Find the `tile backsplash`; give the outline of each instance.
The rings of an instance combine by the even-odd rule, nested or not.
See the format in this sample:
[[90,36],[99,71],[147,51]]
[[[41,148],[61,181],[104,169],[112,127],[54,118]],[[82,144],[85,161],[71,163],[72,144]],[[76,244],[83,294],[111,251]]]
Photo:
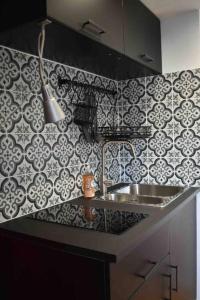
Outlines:
[[200,69],[186,71],[142,78],[120,82],[121,96],[121,101],[120,103],[123,108],[123,124],[146,125],[151,126],[152,130],[152,136],[145,141],[141,140],[137,140],[133,141],[135,145],[138,158],[130,160],[130,156],[129,151],[125,150],[124,158],[121,162],[122,167],[121,174],[124,181],[130,181],[174,185],[192,185],[196,186],[200,185]]
[[118,82],[77,69],[51,61],[45,59],[45,73],[54,94],[65,112],[66,118],[57,124],[44,124],[42,99],[40,91],[41,87],[38,70],[38,61],[37,57],[4,47],[0,47],[0,222],[2,222],[64,202],[81,195],[82,179],[86,164],[89,163],[94,173],[97,186],[101,169],[101,143],[87,143],[83,134],[73,120],[74,105],[70,102],[78,97],[79,93],[68,86],[59,88],[57,78],[59,76],[110,89],[118,90],[118,96],[113,96],[102,93],[97,95],[98,107],[98,122],[100,126],[115,124],[136,126],[141,125],[149,125],[152,129],[152,135],[149,139],[143,140],[136,139],[132,141],[136,150],[136,159],[131,156],[129,147],[125,145],[111,145],[106,152],[106,165],[108,177],[116,182],[141,182],[161,184],[186,185],[200,186],[200,69]]
[[[0,46],[0,187],[0,222],[24,215],[74,198],[81,194],[82,180],[81,175],[85,170],[86,163],[89,163],[95,175],[97,185],[101,168],[100,159],[102,145],[96,143],[90,144],[86,142],[83,134],[77,125],[73,124],[73,113],[74,107],[71,103],[78,95],[80,91],[72,89],[68,86],[59,88],[57,80],[58,74],[62,77],[110,89],[117,90],[117,82],[112,80],[89,73],[51,61],[45,60],[45,73],[54,94],[65,112],[66,119],[55,124],[44,124],[42,99],[40,91],[41,87],[38,69],[38,61],[37,57]],[[109,125],[113,120],[111,113],[116,106],[117,97],[102,93],[97,95],[98,107],[98,120],[101,125]],[[114,158],[111,150],[107,155],[107,164],[115,167],[118,156]]]

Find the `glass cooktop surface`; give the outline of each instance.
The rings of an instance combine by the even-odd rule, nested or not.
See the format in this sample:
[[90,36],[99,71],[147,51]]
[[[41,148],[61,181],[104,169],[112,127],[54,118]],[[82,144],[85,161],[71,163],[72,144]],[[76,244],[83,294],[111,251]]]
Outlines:
[[81,205],[74,205],[65,203],[38,212],[31,215],[30,217],[37,220],[54,223],[60,224],[71,227],[79,228],[96,231],[109,233],[118,235],[126,231],[133,226],[134,226],[149,216],[147,214],[116,210],[104,208],[89,207]]

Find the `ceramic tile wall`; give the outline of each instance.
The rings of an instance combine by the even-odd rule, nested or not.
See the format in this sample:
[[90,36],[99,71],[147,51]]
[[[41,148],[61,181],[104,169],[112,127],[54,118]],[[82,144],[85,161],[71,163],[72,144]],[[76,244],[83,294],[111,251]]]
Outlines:
[[132,80],[120,82],[121,94],[121,104],[123,111],[123,123],[135,125],[149,125],[152,129],[152,136],[145,141],[141,140],[137,140],[133,141],[136,147],[137,159],[131,159],[129,151],[125,148],[121,158],[122,174],[123,181],[147,182],[148,183],[182,185],[191,185],[196,186],[200,185],[200,69],[186,71]]
[[[117,89],[117,82],[50,61],[45,60],[45,68],[46,76],[55,95],[67,116],[64,121],[60,121],[57,125],[44,123],[42,99],[40,91],[41,87],[38,70],[38,61],[36,57],[0,46],[0,222],[24,215],[71,199],[81,194],[82,179],[81,175],[85,169],[85,164],[89,163],[95,175],[96,184],[98,183],[101,167],[100,162],[101,144],[94,143],[90,144],[85,141],[83,134],[73,122],[73,113],[74,107],[70,102],[77,99],[80,91],[72,89],[69,86],[58,88],[57,75],[67,78],[111,89]],[[109,125],[113,120],[112,113],[117,98],[103,93],[96,96],[98,101],[98,122],[102,125]],[[115,172],[118,159],[114,157],[110,148],[107,155],[107,165],[113,165],[113,172]],[[118,122],[118,116],[116,112],[115,121]]]
[[0,222],[2,222],[64,202],[76,197],[81,194],[82,177],[86,163],[89,163],[95,175],[95,181],[98,186],[101,169],[101,143],[87,143],[81,131],[73,122],[73,113],[74,107],[71,103],[72,99],[77,99],[80,91],[72,89],[68,86],[59,88],[57,82],[58,74],[63,77],[112,89],[119,89],[116,97],[104,94],[97,95],[98,107],[98,122],[99,126],[112,124],[127,125],[150,125],[152,129],[152,137],[145,140],[132,140],[136,150],[136,159],[131,156],[129,147],[125,145],[113,145],[108,148],[106,154],[106,167],[107,177],[116,182],[142,182],[162,184],[189,185],[199,186],[200,182],[200,69],[144,78],[118,82],[51,61],[45,60],[45,72],[54,93],[66,114],[65,120],[55,124],[44,124],[42,100],[40,90],[40,82],[38,72],[38,60],[34,56],[0,46]]

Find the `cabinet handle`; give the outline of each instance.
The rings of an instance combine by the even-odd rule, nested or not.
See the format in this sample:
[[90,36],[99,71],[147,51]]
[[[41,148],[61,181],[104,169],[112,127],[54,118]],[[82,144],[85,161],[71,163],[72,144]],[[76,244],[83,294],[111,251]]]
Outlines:
[[163,300],[172,300],[172,278],[171,274],[163,274],[163,278],[164,277],[169,279],[169,298],[163,298]]
[[175,280],[176,283],[175,288],[172,288],[173,291],[178,292],[178,266],[176,265],[170,265],[170,268],[174,269],[176,272],[176,282]]
[[[156,270],[161,266],[163,262],[169,255],[170,254],[168,254],[163,257],[157,262],[152,261],[148,261],[148,263],[153,265],[151,269],[144,275],[139,274],[135,274],[135,276],[137,276],[143,279],[142,283],[131,293],[127,299],[128,300],[129,300],[133,299],[136,295],[142,288],[146,282],[148,280],[149,280]],[[169,300],[171,300],[170,298]]]
[[154,59],[148,55],[146,54],[141,54],[140,57],[144,62],[150,63],[154,62]]
[[135,275],[143,279],[145,280],[143,281],[147,281],[155,271],[159,268],[162,263],[166,258],[168,255],[168,254],[163,257],[157,262],[151,261],[149,259],[148,263],[152,265],[152,268],[144,275],[137,273]]
[[91,32],[96,34],[97,35],[101,35],[106,33],[106,31],[93,21],[91,20],[87,20],[87,21],[83,23],[81,29],[82,27],[82,30],[92,31]]

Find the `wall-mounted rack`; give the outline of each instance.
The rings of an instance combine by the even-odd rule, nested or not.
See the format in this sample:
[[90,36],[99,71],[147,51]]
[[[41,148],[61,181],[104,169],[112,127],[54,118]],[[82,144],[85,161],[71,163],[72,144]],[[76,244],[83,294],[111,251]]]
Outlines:
[[64,78],[61,78],[59,75],[58,78],[58,84],[60,88],[63,85],[67,84],[71,86],[71,85],[82,88],[88,89],[92,89],[92,90],[97,92],[104,93],[108,94],[115,95],[117,94],[117,90],[112,90],[104,88],[97,86],[84,83],[79,82],[77,81]]
[[129,126],[131,127],[125,126],[122,126],[118,127],[98,127],[97,132],[99,139],[118,141],[123,140],[130,140],[136,138],[149,138],[151,135],[151,126]]

